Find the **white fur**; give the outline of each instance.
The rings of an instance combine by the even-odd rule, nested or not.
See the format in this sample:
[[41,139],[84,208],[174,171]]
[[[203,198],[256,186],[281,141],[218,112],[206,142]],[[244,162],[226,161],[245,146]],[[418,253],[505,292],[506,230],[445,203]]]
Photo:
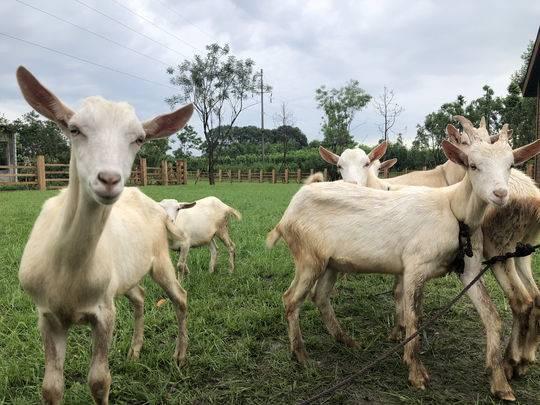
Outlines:
[[228,220],[230,216],[235,216],[239,221],[242,217],[238,211],[224,203],[216,197],[211,196],[196,201],[196,205],[188,209],[181,209],[187,203],[180,203],[174,199],[166,199],[161,201],[160,204],[165,210],[170,218],[174,220],[176,226],[183,231],[186,236],[187,244],[176,242],[171,244],[170,248],[181,252],[177,267],[181,274],[189,272],[187,261],[188,252],[191,247],[209,246],[211,255],[209,269],[210,272],[214,272],[217,259],[217,239],[221,239],[228,249],[229,253],[230,272],[234,272],[235,246],[228,233]]
[[[186,239],[158,204],[135,188],[124,189],[124,182],[128,177],[141,140],[170,135],[186,123],[192,112],[191,105],[143,124],[136,117],[132,107],[127,104],[108,101],[100,97],[91,97],[85,100],[80,110],[73,112],[43,86],[22,66],[16,73],[24,97],[35,109],[48,118],[55,120],[71,141],[71,155],[68,188],[47,201],[36,221],[24,250],[19,271],[20,284],[36,304],[45,352],[45,374],[43,382],[43,400],[55,404],[61,401],[64,387],[63,370],[68,329],[73,324],[83,323],[91,325],[93,340],[92,360],[88,380],[94,400],[98,403],[107,404],[111,379],[107,358],[114,328],[115,314],[114,297],[125,294],[135,306],[135,326],[129,357],[137,358],[142,347],[144,290],[137,284],[148,271],[157,283],[167,292],[175,306],[178,325],[178,334],[174,359],[181,364],[185,358],[187,343],[186,318],[187,296],[176,280],[168,249],[168,239]],[[110,176],[114,181],[99,178],[103,175]]]

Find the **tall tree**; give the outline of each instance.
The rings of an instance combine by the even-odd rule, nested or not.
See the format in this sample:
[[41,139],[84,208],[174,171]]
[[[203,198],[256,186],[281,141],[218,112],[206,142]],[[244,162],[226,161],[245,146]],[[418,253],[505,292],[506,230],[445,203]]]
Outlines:
[[182,159],[193,156],[193,150],[200,150],[202,143],[202,141],[193,127],[187,124],[177,135],[178,148],[173,151],[173,155],[178,159]]
[[395,97],[394,90],[384,86],[383,93],[373,100],[376,112],[382,117],[382,122],[379,126],[379,130],[385,141],[388,141],[388,137],[396,122],[397,118],[403,111],[403,107],[394,101]]
[[280,111],[275,115],[274,120],[279,126],[276,130],[278,136],[283,148],[283,160],[279,171],[285,163],[287,155],[288,149],[289,139],[290,135],[289,130],[294,124],[294,114],[288,108],[285,102],[281,102]]
[[[249,106],[245,103],[259,90],[257,76],[254,72],[254,63],[251,59],[241,60],[230,54],[229,45],[221,46],[215,43],[206,47],[207,51],[206,56],[195,55],[192,60],[185,60],[175,68],[170,67],[167,71],[171,76],[171,83],[180,87],[180,93],[168,98],[167,102],[172,106],[182,103],[192,101],[202,123],[205,140],[206,154],[208,161],[208,175],[210,184],[215,184],[214,168],[216,157],[224,143],[229,137],[233,126],[241,113]],[[267,86],[262,90],[269,91],[271,86]]]
[[353,139],[350,133],[351,125],[356,113],[364,108],[371,99],[370,95],[360,88],[358,80],[350,80],[345,86],[338,89],[327,89],[324,85],[317,89],[315,97],[319,108],[324,111],[325,116],[323,117],[322,130],[324,137],[323,144],[331,148],[334,152],[339,153],[347,147],[354,145]]

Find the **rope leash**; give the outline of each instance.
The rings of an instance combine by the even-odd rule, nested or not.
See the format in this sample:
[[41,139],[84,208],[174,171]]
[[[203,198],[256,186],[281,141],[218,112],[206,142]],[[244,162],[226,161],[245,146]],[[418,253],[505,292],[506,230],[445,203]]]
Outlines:
[[[401,342],[395,345],[367,364],[358,371],[352,374],[335,384],[315,395],[298,403],[300,405],[307,405],[331,395],[339,389],[349,384],[356,378],[380,362],[396,352],[418,336],[424,331],[433,323],[449,311],[454,304],[481,278],[494,263],[505,261],[510,258],[527,256],[533,253],[540,248],[540,244],[534,245],[517,243],[515,252],[509,252],[505,254],[493,257],[482,262],[484,266],[478,274],[464,287],[460,293],[449,302],[441,309],[420,326],[415,333],[406,338]],[[460,226],[460,237],[461,235],[461,228]]]

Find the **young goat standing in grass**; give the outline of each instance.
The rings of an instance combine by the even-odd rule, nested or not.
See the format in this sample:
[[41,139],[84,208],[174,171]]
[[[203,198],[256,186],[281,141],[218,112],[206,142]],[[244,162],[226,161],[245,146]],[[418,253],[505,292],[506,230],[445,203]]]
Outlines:
[[[229,272],[233,273],[235,265],[235,245],[229,235],[228,226],[228,220],[233,215],[237,220],[241,220],[241,215],[238,211],[224,203],[216,197],[211,196],[196,201],[193,203],[180,203],[174,199],[164,199],[160,203],[167,213],[170,219],[174,221],[176,226],[184,232],[187,239],[186,243],[182,243],[176,242],[171,244],[171,249],[180,250],[180,255],[177,267],[179,273],[179,277],[185,273],[189,273],[189,269],[187,265],[187,258],[190,247],[197,247],[208,245],[210,250],[211,255],[210,259],[209,272],[214,273],[217,257],[217,248],[216,239],[218,238],[224,243],[228,250],[229,254]],[[191,208],[185,212],[183,208]]]
[[[339,341],[354,347],[355,341],[347,335],[336,318],[330,302],[330,294],[338,272],[350,272],[403,274],[403,312],[407,337],[416,332],[420,305],[424,283],[430,279],[444,275],[453,261],[458,248],[459,221],[466,223],[473,233],[474,257],[465,261],[465,271],[460,278],[465,285],[480,272],[482,245],[481,222],[488,204],[505,205],[508,200],[508,181],[512,164],[526,161],[540,151],[540,141],[513,151],[508,144],[505,125],[497,143],[491,144],[475,142],[467,153],[447,141],[443,141],[443,148],[448,158],[463,167],[466,172],[464,179],[456,185],[439,189],[421,188],[406,188],[391,193],[357,186],[343,182],[318,183],[302,187],[291,201],[280,222],[268,235],[267,244],[271,248],[281,236],[286,242],[294,258],[296,270],[294,279],[283,297],[289,329],[290,347],[299,362],[305,363],[307,358],[299,323],[299,310],[310,289],[317,283],[312,299],[319,309],[327,329]],[[483,321],[487,336],[486,365],[491,373],[491,393],[502,399],[515,400],[514,395],[503,370],[500,352],[500,318],[482,282],[478,282],[467,292]],[[424,389],[430,377],[419,357],[420,342],[418,337],[404,347],[404,360],[409,368],[409,380],[413,386]],[[377,229],[381,237],[373,238],[372,229]]]
[[182,128],[193,114],[192,104],[141,124],[129,104],[106,101],[100,97],[87,98],[78,112],[72,111],[47,89],[24,67],[17,69],[17,80],[25,98],[33,108],[47,118],[55,121],[70,140],[71,152],[68,188],[47,201],[35,223],[21,259],[19,279],[24,290],[31,296],[37,307],[45,354],[45,371],[42,394],[45,403],[58,404],[62,401],[64,386],[63,371],[68,330],[73,324],[89,324],[92,330],[93,349],[88,381],[94,401],[99,404],[107,404],[111,380],[108,362],[108,354],[115,322],[114,297],[125,294],[135,307],[135,326],[129,357],[137,358],[141,349],[143,336],[143,313],[144,291],[138,284],[147,272],[164,289],[175,305],[178,328],[178,334],[174,358],[179,363],[184,362],[187,345],[186,315],[187,307],[187,296],[176,280],[168,249],[168,238],[183,240],[185,236],[176,228],[159,205],[135,188],[124,189],[124,184],[129,176],[135,156],[142,143],[148,140],[169,136]]

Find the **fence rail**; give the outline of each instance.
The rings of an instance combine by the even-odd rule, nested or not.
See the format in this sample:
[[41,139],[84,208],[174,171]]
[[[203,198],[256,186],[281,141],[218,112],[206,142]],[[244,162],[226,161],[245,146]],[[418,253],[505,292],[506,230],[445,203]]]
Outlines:
[[[25,165],[0,165],[0,191],[8,187],[37,189],[43,191],[47,189],[56,189],[66,187],[69,180],[69,164],[57,163],[46,163],[44,156],[38,155],[35,164]],[[188,180],[196,182],[208,179],[208,173],[202,170],[188,171],[186,160],[179,160],[175,162],[162,161],[160,166],[152,167],[148,166],[145,158],[140,158],[132,171],[127,185],[145,186],[150,185],[174,185],[187,184]],[[213,177],[217,183],[229,182],[277,183],[300,183],[315,172],[312,168],[308,171],[284,169],[281,173],[275,170],[267,171],[250,169],[244,170],[226,170],[218,169]],[[402,171],[386,171],[380,176],[385,178],[398,176],[410,172],[406,169]],[[532,178],[534,173],[534,163],[528,163],[524,171]],[[326,180],[328,176],[326,168],[323,173]]]
[[[6,188],[22,188],[37,189],[41,191],[67,187],[69,180],[69,164],[59,163],[46,163],[44,156],[38,155],[34,164],[22,165],[0,165],[0,190],[5,190]],[[187,183],[187,165],[185,160],[179,160],[174,163],[163,161],[159,167],[147,167],[146,159],[141,158],[133,169],[130,177],[128,180],[128,185],[139,185],[143,186],[153,184],[167,185]]]

